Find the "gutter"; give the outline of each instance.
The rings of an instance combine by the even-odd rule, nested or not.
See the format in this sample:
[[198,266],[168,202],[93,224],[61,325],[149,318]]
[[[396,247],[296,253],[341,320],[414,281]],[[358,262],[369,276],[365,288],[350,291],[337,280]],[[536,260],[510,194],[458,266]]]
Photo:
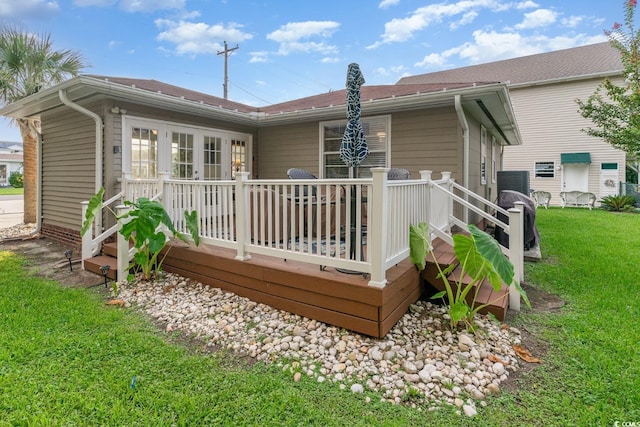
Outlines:
[[[69,100],[65,91],[59,88],[58,93],[60,99],[63,104],[83,114],[92,118],[95,122],[96,127],[95,130],[96,148],[95,163],[95,193],[98,193],[103,186],[102,178],[103,174],[102,156],[103,150],[103,122],[101,117],[97,114]],[[97,215],[95,226],[97,235],[102,231],[102,218],[100,214]]]
[[[469,126],[461,102],[461,95],[455,95],[454,100],[454,105],[460,124],[463,129],[463,185],[465,188],[469,188],[469,159],[470,143]],[[463,213],[463,221],[468,224],[468,210],[465,206]],[[465,201],[468,201],[468,196],[464,194]]]

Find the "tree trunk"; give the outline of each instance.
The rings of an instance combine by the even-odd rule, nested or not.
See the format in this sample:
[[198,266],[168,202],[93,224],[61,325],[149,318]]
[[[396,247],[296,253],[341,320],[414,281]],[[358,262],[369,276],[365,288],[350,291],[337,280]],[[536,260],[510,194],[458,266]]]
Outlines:
[[23,141],[23,169],[24,191],[24,224],[31,224],[37,222],[38,208],[38,202],[37,198],[38,190],[38,135],[37,130],[38,122],[32,119],[20,119],[18,121]]

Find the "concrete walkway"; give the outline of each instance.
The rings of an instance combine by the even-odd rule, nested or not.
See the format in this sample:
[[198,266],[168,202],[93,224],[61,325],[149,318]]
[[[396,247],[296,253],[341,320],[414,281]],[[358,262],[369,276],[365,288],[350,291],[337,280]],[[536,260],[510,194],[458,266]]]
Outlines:
[[24,204],[22,195],[0,195],[0,229],[11,227],[15,225],[22,224],[24,219]]

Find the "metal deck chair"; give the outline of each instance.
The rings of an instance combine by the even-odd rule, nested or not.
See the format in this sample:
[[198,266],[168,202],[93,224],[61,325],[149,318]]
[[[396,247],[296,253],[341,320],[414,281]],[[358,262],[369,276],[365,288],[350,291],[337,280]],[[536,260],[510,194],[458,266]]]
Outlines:
[[410,175],[410,173],[407,169],[401,168],[392,168],[388,171],[387,178],[389,180],[405,180],[409,179]]

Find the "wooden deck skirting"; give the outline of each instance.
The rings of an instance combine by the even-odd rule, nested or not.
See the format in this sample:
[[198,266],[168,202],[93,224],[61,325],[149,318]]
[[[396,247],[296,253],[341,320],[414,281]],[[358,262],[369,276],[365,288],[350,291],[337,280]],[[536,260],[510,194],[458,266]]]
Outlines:
[[173,244],[163,264],[163,269],[234,293],[260,303],[367,335],[382,338],[406,312],[409,306],[417,301],[421,295],[421,279],[418,270],[408,259],[387,270],[387,285],[382,288],[371,287],[363,276],[341,273],[330,267],[321,272],[318,266],[290,260],[286,261],[261,255],[254,255],[247,261],[235,260],[236,251],[228,249],[204,245],[197,247]]

